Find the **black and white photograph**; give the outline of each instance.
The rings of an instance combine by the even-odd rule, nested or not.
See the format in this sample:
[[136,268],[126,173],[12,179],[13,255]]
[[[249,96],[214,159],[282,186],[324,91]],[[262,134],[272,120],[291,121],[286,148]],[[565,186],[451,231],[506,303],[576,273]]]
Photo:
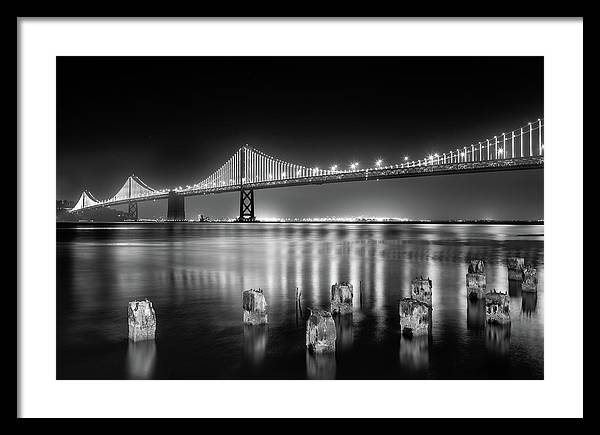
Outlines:
[[543,379],[544,187],[543,57],[169,57],[58,57],[57,64],[57,375],[58,379],[476,379]]
[[[522,385],[542,386],[557,379],[547,334],[583,326],[556,318],[553,305],[581,304],[581,287],[564,288],[554,275],[583,276],[553,260],[560,248],[555,237],[565,223],[548,208],[560,206],[557,175],[546,166],[570,154],[581,160],[581,138],[570,125],[571,144],[557,142],[551,133],[565,127],[551,105],[558,105],[548,79],[555,58],[537,51],[442,52],[318,51],[187,53],[183,50],[131,51],[127,42],[122,50],[59,50],[49,58],[51,95],[50,160],[36,156],[37,164],[48,168],[49,198],[39,200],[53,221],[39,224],[51,230],[43,256],[51,257],[45,289],[47,324],[41,324],[48,382],[58,388],[90,381],[127,388],[150,388],[154,381],[215,382],[214,388],[241,381],[240,391],[291,381],[285,388],[334,389],[370,381],[400,391],[418,381],[433,389],[439,381],[489,382],[479,389],[482,399],[498,389],[517,395]],[[570,224],[572,241],[580,242],[582,223],[574,214]],[[182,22],[195,30],[209,22]],[[27,302],[18,296],[18,310],[27,311]],[[20,95],[28,99],[29,88],[21,86]],[[21,275],[36,273],[21,264]]]

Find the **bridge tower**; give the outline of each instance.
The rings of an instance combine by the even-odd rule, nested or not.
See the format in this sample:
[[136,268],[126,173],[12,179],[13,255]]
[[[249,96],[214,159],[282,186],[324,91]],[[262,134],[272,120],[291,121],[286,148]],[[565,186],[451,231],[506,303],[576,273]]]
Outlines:
[[128,213],[129,219],[131,219],[137,221],[138,219],[138,203],[134,201],[130,201],[128,204]]
[[172,221],[185,221],[185,197],[177,192],[170,190],[168,197],[168,203],[167,220]]
[[255,222],[254,205],[254,192],[252,188],[245,188],[244,183],[246,176],[246,167],[248,159],[248,150],[247,146],[242,146],[239,151],[239,160],[241,163],[239,166],[240,194],[240,213],[237,222]]
[[[135,201],[129,200],[128,205],[128,218],[137,221],[138,219],[138,203]],[[132,196],[132,181],[133,173],[132,176],[128,177],[127,184],[128,182],[128,197],[131,198]]]

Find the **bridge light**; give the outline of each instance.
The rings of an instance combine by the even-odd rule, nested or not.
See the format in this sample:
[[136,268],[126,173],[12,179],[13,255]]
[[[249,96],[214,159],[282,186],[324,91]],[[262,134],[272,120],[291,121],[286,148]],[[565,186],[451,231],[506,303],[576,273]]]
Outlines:
[[465,151],[461,152],[461,157],[464,157],[465,156],[465,152],[463,152]]
[[331,167],[331,171],[336,171],[337,169],[337,165],[332,165]]
[[503,150],[501,147],[498,151],[499,154],[503,154]]
[[439,157],[439,154],[435,153],[437,154],[434,154],[434,157],[437,158]]
[[285,177],[286,175],[285,171],[284,173],[283,171],[281,174],[282,177]]
[[377,167],[380,167],[382,163],[382,159],[378,159],[375,163]]
[[405,161],[408,161],[409,159],[408,155],[407,157],[406,155],[404,158]]

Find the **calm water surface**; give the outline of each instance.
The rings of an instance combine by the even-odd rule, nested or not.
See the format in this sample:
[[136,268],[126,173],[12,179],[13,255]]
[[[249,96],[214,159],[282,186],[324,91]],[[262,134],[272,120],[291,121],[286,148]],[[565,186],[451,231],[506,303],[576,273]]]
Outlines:
[[[62,379],[482,379],[543,379],[544,255],[542,225],[259,224],[155,224],[57,224],[57,378]],[[335,355],[315,357],[305,351],[305,322],[309,307],[329,307],[329,289],[336,281],[349,281],[355,286],[354,314],[336,320],[337,348]],[[467,302],[465,276],[470,258],[486,259],[488,287],[510,292],[511,328],[484,327],[483,305]],[[399,333],[398,300],[409,295],[410,281],[419,274],[433,280],[433,326],[431,338],[405,339]],[[153,302],[158,317],[157,336],[155,342],[129,343],[127,337],[127,302],[145,296]],[[505,258],[518,255],[538,268],[538,296],[522,295],[519,287],[508,284]],[[269,305],[269,326],[245,327],[242,323],[242,289],[263,288]],[[303,303],[299,310],[294,298],[296,286],[303,290]],[[362,307],[357,293],[362,281]]]

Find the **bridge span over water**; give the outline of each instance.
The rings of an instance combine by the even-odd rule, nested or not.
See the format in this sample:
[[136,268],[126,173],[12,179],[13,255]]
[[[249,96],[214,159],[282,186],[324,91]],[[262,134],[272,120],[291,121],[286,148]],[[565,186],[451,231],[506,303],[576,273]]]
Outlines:
[[70,212],[75,213],[111,206],[127,205],[130,217],[137,220],[139,202],[161,199],[167,199],[167,220],[185,221],[185,196],[240,192],[240,210],[238,222],[251,222],[255,220],[254,205],[254,190],[274,188],[412,177],[461,174],[500,171],[536,169],[543,168],[544,157],[544,126],[542,118],[516,130],[440,154],[436,153],[419,160],[405,160],[396,164],[383,165],[380,160],[372,167],[361,168],[357,163],[352,163],[348,169],[343,169],[333,166],[327,169],[310,167],[292,163],[270,156],[247,144],[239,148],[222,166],[209,176],[196,184],[165,189],[153,189],[135,175],[129,176],[119,191],[111,198],[100,201],[87,190],[83,191],[77,203]]

